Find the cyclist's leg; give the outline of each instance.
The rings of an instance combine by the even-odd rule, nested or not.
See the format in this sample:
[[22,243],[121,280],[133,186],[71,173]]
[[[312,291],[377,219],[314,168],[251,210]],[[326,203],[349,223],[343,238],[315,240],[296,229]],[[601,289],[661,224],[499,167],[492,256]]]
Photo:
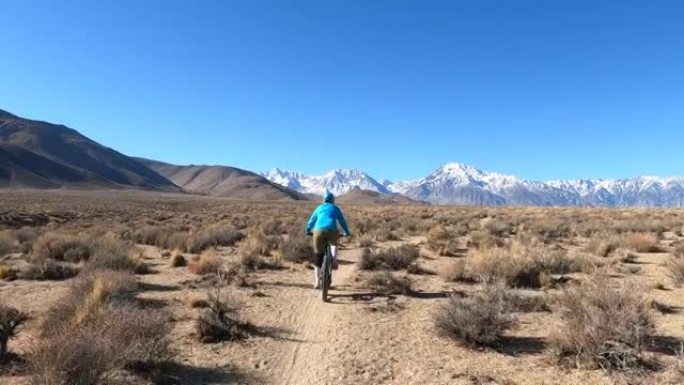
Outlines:
[[326,237],[324,232],[320,230],[314,230],[313,237],[313,246],[315,254],[314,269],[314,282],[313,284],[314,288],[318,288],[319,284],[320,274],[322,264],[326,249],[327,243]]
[[338,248],[339,232],[335,230],[330,232],[330,235],[328,240],[330,245],[332,261],[332,268],[336,270],[338,267],[338,261],[337,257],[338,255]]

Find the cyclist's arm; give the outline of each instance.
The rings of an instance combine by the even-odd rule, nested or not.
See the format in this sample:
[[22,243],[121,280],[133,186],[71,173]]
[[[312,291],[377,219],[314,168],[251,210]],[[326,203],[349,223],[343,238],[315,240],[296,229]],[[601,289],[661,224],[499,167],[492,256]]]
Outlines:
[[338,207],[337,212],[337,219],[343,229],[344,235],[348,236],[352,234],[349,230],[348,225],[344,216],[341,210]]
[[307,234],[312,232],[312,230],[316,223],[317,219],[317,211],[314,211],[311,216],[308,222],[305,230]]

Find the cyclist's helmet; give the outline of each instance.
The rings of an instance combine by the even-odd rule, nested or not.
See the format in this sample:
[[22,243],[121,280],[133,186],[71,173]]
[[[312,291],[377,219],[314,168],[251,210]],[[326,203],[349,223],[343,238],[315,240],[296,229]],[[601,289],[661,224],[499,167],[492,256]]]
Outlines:
[[333,194],[330,192],[326,192],[326,193],[324,196],[324,202],[327,203],[334,203],[335,199]]

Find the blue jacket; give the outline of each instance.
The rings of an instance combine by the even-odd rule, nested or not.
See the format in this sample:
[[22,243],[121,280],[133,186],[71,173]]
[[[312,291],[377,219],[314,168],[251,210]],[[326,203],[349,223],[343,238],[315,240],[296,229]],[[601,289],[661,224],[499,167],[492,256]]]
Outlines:
[[340,209],[335,205],[331,203],[323,203],[316,208],[307,224],[306,231],[308,233],[315,229],[320,230],[337,230],[337,223],[338,221],[343,230],[345,235],[349,235],[350,233],[347,223]]

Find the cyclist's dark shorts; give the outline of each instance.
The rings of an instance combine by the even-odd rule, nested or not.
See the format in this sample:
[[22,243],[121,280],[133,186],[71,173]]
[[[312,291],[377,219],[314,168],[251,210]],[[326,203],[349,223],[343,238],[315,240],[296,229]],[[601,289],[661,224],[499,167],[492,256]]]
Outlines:
[[314,250],[316,254],[323,254],[326,252],[326,248],[328,244],[335,246],[339,245],[338,244],[339,234],[339,230],[314,230],[313,235],[313,242]]

